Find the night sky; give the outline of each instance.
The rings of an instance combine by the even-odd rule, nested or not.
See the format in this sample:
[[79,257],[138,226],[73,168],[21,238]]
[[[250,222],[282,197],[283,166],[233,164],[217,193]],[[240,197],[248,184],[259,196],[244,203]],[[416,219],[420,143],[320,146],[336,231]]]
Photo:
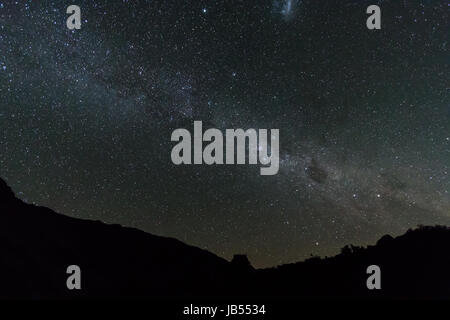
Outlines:
[[[419,224],[450,224],[450,3],[446,1],[277,0],[115,1],[0,1],[0,173],[20,198],[71,216],[131,226],[159,235],[174,237],[229,259],[235,253],[247,253],[254,266],[262,267],[303,260],[311,255],[335,255],[344,244],[370,245],[387,232],[395,236]],[[203,128],[280,129],[280,170],[276,176],[260,176],[260,165],[174,165],[170,159],[172,130],[185,127],[192,132],[194,119],[203,121]],[[81,7],[82,30],[68,31],[66,8],[73,3]],[[366,8],[375,3],[382,9],[382,30],[368,30]]]

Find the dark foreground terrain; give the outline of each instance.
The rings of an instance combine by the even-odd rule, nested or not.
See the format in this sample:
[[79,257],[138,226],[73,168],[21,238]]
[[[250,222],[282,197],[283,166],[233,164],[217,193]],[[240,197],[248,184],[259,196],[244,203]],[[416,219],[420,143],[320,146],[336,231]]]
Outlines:
[[[4,181],[0,179],[0,298],[4,299],[93,298],[181,298],[185,297],[212,298],[231,297],[279,299],[288,298],[330,298],[334,299],[357,298],[366,299],[389,298],[450,299],[450,227],[421,227],[396,238],[384,236],[375,245],[365,248],[349,246],[343,248],[341,254],[327,259],[314,258],[301,262],[269,269],[253,270],[245,256],[237,256],[231,263],[207,251],[187,245],[177,240],[156,236],[134,229],[92,221],[71,218],[54,212],[50,209],[27,204],[18,199]],[[68,290],[66,284],[67,275],[66,270],[69,265],[77,265],[81,267],[82,290]],[[367,290],[366,280],[369,276],[366,272],[368,265],[378,265],[381,270],[381,290]]]

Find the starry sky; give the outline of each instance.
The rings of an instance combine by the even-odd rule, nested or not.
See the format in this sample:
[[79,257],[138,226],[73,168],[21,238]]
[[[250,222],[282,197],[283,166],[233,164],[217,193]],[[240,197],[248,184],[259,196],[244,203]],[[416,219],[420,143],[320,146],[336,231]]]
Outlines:
[[[387,232],[395,236],[419,224],[450,224],[450,3],[446,1],[281,0],[111,1],[28,1],[0,0],[0,174],[23,200],[48,207],[71,216],[135,227],[158,235],[171,236],[229,259],[236,253],[246,253],[254,266],[263,267],[302,260],[312,255],[335,255],[344,244],[370,245]],[[171,161],[171,132],[178,128],[193,129],[193,120],[203,120],[203,128],[276,128],[280,130],[280,169],[277,175],[261,176],[256,165],[174,165]],[[73,3],[81,7],[82,23],[80,31],[66,29],[66,8]],[[366,8],[375,3],[382,9],[382,30],[368,30]]]

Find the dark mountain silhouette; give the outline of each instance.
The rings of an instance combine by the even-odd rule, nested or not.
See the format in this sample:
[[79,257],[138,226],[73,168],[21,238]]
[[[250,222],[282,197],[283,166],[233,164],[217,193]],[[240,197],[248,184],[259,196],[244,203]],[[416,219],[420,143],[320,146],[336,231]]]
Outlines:
[[[23,298],[27,299],[66,298],[168,298],[196,297],[221,298],[231,297],[276,299],[289,298],[441,298],[450,299],[450,257],[449,252],[450,228],[438,226],[434,227],[420,227],[396,238],[384,236],[374,246],[365,247],[346,246],[336,257],[322,259],[315,257],[302,262],[266,269],[254,269],[245,255],[237,255],[229,262],[207,251],[187,245],[177,240],[152,235],[135,229],[67,217],[46,208],[27,204],[18,199],[4,181],[0,179],[0,299]],[[82,273],[82,290],[68,290],[66,286],[66,270],[69,265],[79,265]],[[366,286],[366,270],[369,265],[378,265],[381,269],[381,290],[368,290]]]
[[[376,245],[365,248],[352,246],[347,246],[342,249],[340,254],[334,257],[322,259],[314,257],[303,262],[280,266],[272,269],[258,270],[258,278],[263,279],[269,283],[272,290],[282,296],[292,296],[310,298],[365,298],[436,299],[450,299],[450,228],[442,226],[428,227],[421,226],[417,229],[408,231],[404,235],[394,238],[388,235],[382,237]],[[366,281],[369,276],[366,272],[369,265],[378,265],[381,270],[381,290],[367,290]]]
[[[17,199],[4,181],[0,179],[0,298],[18,297],[23,298],[87,297],[125,297],[208,295],[210,291],[219,292],[226,281],[229,262],[207,251],[187,245],[177,240],[152,235],[135,229],[122,227],[118,225],[107,225],[98,221],[92,221],[77,219],[58,214],[47,208],[27,204]],[[66,286],[66,270],[69,265],[79,265],[82,272],[82,291],[68,290]]]

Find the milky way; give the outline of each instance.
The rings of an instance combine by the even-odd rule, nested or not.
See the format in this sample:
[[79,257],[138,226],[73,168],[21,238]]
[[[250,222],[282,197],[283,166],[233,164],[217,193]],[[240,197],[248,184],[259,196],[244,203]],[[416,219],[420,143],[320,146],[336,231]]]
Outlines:
[[[68,215],[136,227],[155,234],[174,237],[228,258],[235,253],[247,253],[254,266],[267,266],[301,260],[312,254],[331,255],[348,243],[362,245],[373,243],[385,233],[399,234],[419,224],[450,224],[450,100],[449,7],[446,1],[379,1],[382,11],[382,30],[366,30],[368,1],[273,1],[78,1],[82,14],[82,29],[71,31],[66,28],[66,7],[74,3],[63,1],[0,1],[0,174],[21,198]],[[174,166],[171,161],[171,132],[178,127],[192,129],[194,120],[202,120],[205,128],[276,128],[280,130],[280,172],[273,176],[260,176],[258,166]]]

